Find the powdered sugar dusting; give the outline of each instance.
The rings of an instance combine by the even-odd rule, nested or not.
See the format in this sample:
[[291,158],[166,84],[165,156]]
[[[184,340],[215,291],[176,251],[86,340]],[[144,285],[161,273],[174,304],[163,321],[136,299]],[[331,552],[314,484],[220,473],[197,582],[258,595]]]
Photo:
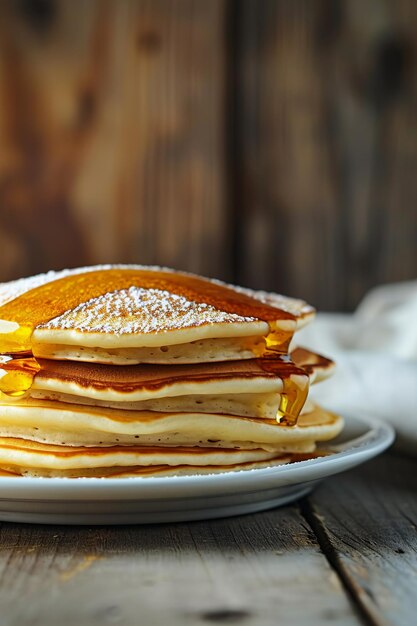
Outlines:
[[[311,315],[315,313],[315,308],[308,304],[304,300],[292,298],[271,292],[261,291],[230,285],[226,285],[235,291],[253,298],[265,304],[290,313],[295,316]],[[214,283],[225,284],[220,281],[213,280]]]
[[83,303],[46,323],[38,328],[76,330],[82,332],[87,332],[120,334],[145,334],[196,327],[208,324],[247,322],[259,321],[253,317],[243,317],[236,314],[227,313],[205,303],[199,303],[163,290],[155,289],[146,289],[133,286],[128,289],[111,292]]

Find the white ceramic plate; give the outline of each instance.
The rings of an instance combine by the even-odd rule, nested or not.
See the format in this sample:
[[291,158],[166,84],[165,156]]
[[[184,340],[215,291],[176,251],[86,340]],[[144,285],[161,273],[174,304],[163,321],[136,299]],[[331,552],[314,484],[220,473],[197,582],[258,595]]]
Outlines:
[[368,460],[382,452],[393,442],[394,435],[392,427],[367,417],[345,416],[346,423],[342,434],[330,445],[334,453],[329,456],[276,467],[202,476],[178,477],[107,479],[88,478],[82,479],[52,478],[0,477],[0,520],[7,521],[56,524],[105,524],[150,523],[184,521],[222,517],[255,512],[286,504],[310,492],[320,480],[351,468]]

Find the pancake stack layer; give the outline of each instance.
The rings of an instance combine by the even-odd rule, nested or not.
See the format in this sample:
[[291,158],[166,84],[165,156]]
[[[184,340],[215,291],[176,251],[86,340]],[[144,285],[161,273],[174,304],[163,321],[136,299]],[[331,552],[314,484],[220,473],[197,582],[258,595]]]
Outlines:
[[137,266],[103,266],[53,272],[0,285],[0,469],[13,475],[83,477],[111,477],[201,474],[267,467],[316,456],[316,443],[334,438],[342,428],[342,419],[308,402],[309,385],[329,375],[334,365],[329,360],[302,349],[289,349],[295,332],[314,317],[314,310],[304,302],[272,294],[250,291],[203,278],[166,269]]

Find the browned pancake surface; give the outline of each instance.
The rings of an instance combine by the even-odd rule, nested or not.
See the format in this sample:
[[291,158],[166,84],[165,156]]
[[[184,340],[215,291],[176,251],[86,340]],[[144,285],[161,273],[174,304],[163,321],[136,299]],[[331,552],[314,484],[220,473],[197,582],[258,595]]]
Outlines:
[[129,366],[121,366],[65,361],[40,360],[41,369],[36,376],[36,380],[53,379],[76,383],[80,387],[111,388],[126,392],[139,389],[156,390],[170,384],[188,382],[209,382],[237,378],[244,379],[269,378],[285,378],[293,374],[305,376],[305,372],[289,361],[277,357],[265,359],[253,359],[241,361],[222,362],[188,365],[160,365],[144,364]]

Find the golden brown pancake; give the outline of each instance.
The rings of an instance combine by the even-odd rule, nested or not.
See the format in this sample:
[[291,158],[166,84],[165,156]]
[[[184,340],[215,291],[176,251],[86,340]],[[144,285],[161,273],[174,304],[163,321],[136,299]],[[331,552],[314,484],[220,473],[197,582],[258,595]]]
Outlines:
[[335,362],[328,358],[302,347],[297,347],[291,351],[291,360],[296,366],[303,369],[308,375],[310,379],[310,384],[324,380],[331,376],[334,372]]
[[[287,352],[295,331],[313,317],[314,309],[302,301],[263,292],[256,292],[173,270],[136,266],[102,266],[55,272],[0,285],[0,357],[3,363],[0,379],[0,471],[12,475],[80,477],[84,476],[106,477],[180,475],[234,471],[277,465],[315,455],[317,442],[332,439],[342,428],[342,419],[306,402],[309,383],[325,378],[332,370],[332,361],[298,347],[290,358]],[[296,422],[305,404],[306,410]]]
[[276,420],[257,419],[238,416],[192,412],[168,413],[149,411],[127,411],[98,407],[88,407],[45,400],[29,399],[18,403],[0,406],[0,436],[7,437],[17,436],[39,442],[80,446],[121,444],[136,445],[194,445],[200,447],[228,447],[248,449],[259,448],[270,450],[303,451],[314,449],[314,442],[330,439],[339,432],[341,419],[315,406],[309,408],[309,412],[301,415],[296,426],[278,425]]
[[66,402],[88,404],[120,408],[149,410],[214,412],[277,419],[282,400],[286,400],[282,415],[290,418],[298,414],[306,398],[309,378],[303,370],[277,356],[272,358],[219,363],[161,366],[146,364],[125,367],[106,365],[40,360],[41,369],[36,376],[30,393],[32,397],[52,399]]
[[77,360],[119,364],[143,362],[172,363],[174,359],[183,362],[198,362],[251,358],[262,355],[268,345],[284,353],[295,330],[314,315],[314,310],[303,302],[283,297],[252,292],[200,277],[165,269],[139,266],[105,266],[55,272],[0,285],[0,339],[5,353],[19,352],[32,350],[36,357]]
[[[157,475],[164,471],[178,474],[177,469],[181,469],[181,473],[208,473],[228,469],[244,469],[244,464],[251,464],[251,468],[291,461],[302,453],[306,458],[315,451],[315,441],[324,441],[333,437],[342,429],[342,419],[317,408],[312,413],[304,416],[296,427],[285,427],[276,423],[268,424],[259,421],[260,433],[253,438],[276,438],[275,445],[260,441],[257,447],[251,441],[247,447],[244,442],[220,441],[218,445],[205,446],[203,440],[198,441],[198,437],[204,434],[210,424],[209,416],[201,414],[202,422],[191,427],[192,441],[187,445],[181,445],[177,442],[155,442],[152,446],[152,440],[132,445],[128,440],[122,441],[124,435],[110,438],[104,446],[102,440],[83,446],[51,443],[55,436],[53,431],[49,432],[50,441],[45,444],[29,438],[0,436],[0,468],[6,471],[37,476],[86,476],[90,475],[105,476],[109,474],[124,473],[123,468],[128,468],[128,473],[141,473],[147,476]],[[95,415],[83,414],[83,419],[96,427],[100,420],[97,411]],[[185,431],[187,427],[181,420],[181,416],[160,416],[160,420],[177,420],[177,425]],[[229,418],[229,422],[234,419],[237,425],[232,434],[238,435],[240,426],[245,430],[244,418]],[[135,431],[143,429],[147,416],[139,416],[135,423]],[[230,427],[225,419],[224,427],[217,425],[217,434],[221,437]],[[150,420],[148,433],[158,420],[149,415]],[[67,423],[68,429],[74,417],[68,410]],[[70,431],[60,428],[61,436],[70,435]],[[48,429],[42,432],[42,437],[48,438]],[[216,430],[216,425],[213,420],[212,438]],[[96,431],[96,437],[101,438],[105,434]],[[252,433],[256,432],[256,425],[251,423]],[[42,412],[48,414],[48,408],[44,406]],[[164,427],[162,437],[169,432]],[[32,407],[35,414],[37,407]]]

